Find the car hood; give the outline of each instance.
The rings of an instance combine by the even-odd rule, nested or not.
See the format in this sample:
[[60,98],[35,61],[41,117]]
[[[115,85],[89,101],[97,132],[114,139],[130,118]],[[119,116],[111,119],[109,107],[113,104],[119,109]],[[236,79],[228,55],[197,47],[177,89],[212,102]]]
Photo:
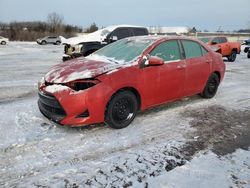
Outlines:
[[44,77],[46,82],[51,83],[67,83],[76,80],[84,79],[93,78],[104,73],[111,71],[118,68],[122,66],[123,65],[116,64],[106,61],[91,60],[86,58],[80,57],[82,58],[79,58],[68,61],[58,64],[51,68],[51,69]]
[[69,38],[67,39],[63,37],[60,37],[61,40],[63,44],[77,45],[77,44],[85,42],[102,42],[104,40],[104,36],[103,38],[99,33],[97,33],[93,32],[95,33],[86,34],[81,36]]

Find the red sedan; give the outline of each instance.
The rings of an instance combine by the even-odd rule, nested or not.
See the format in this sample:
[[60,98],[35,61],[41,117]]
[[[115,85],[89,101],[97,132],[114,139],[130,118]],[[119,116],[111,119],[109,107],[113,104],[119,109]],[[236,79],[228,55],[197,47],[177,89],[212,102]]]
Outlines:
[[195,39],[184,37],[143,36],[122,39],[97,51],[91,55],[85,58],[83,57],[58,64],[51,69],[39,83],[39,109],[48,118],[60,124],[64,125],[79,126],[103,122],[114,128],[123,128],[129,125],[133,120],[139,110],[143,110],[164,103],[176,100],[185,97],[198,94],[205,98],[212,98],[216,93],[218,87],[224,76],[225,70],[225,65],[220,54],[214,52],[205,44]]

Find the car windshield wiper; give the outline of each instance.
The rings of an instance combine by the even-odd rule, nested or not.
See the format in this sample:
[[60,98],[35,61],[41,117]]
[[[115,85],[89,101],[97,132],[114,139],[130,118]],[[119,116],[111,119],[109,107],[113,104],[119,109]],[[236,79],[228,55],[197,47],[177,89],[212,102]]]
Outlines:
[[108,58],[106,59],[116,64],[120,64],[118,62],[111,58]]

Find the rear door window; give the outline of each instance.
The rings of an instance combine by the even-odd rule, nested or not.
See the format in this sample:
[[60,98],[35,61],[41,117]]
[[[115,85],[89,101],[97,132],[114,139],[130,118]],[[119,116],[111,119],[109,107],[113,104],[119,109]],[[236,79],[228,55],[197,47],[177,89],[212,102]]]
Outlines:
[[142,28],[132,28],[134,35],[134,36],[138,36],[147,35],[147,33],[148,33],[146,29]]
[[186,58],[193,58],[203,56],[202,48],[201,45],[196,42],[187,40],[182,40],[182,42]]
[[152,56],[156,56],[163,59],[165,61],[173,61],[180,60],[181,58],[179,47],[177,40],[173,40],[169,41],[163,42],[157,46],[151,51],[150,55]]

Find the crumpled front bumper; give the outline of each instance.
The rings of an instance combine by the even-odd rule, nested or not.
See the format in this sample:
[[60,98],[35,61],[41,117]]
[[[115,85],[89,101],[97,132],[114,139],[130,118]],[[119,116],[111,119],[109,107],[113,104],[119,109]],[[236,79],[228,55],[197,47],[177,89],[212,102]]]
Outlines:
[[104,117],[105,109],[107,102],[108,98],[102,97],[105,96],[105,92],[111,91],[105,87],[100,83],[97,87],[95,86],[90,89],[79,91],[75,91],[68,87],[63,86],[65,89],[59,91],[51,92],[45,88],[50,87],[43,84],[39,85],[39,96],[38,105],[40,110],[42,114],[51,120],[61,125],[78,126],[90,125],[91,124],[100,123],[104,121]]
[[39,95],[38,105],[39,109],[43,115],[47,117],[49,119],[57,123],[60,123],[61,120],[66,117],[66,113],[58,101],[54,96],[46,94],[40,91],[39,91],[38,95]]

